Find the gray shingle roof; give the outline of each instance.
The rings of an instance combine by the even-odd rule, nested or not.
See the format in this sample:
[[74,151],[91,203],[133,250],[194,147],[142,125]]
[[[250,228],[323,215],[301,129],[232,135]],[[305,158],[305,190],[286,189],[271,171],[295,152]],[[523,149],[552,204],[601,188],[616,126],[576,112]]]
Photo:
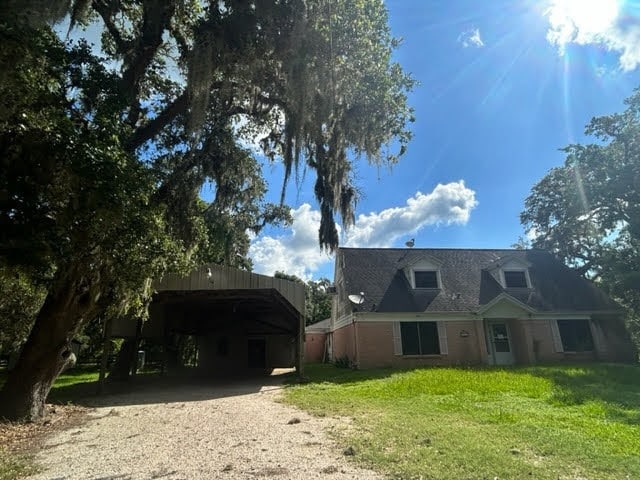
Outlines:
[[[346,294],[365,292],[365,303],[357,308],[363,311],[396,312],[474,312],[504,292],[537,311],[590,311],[620,309],[617,305],[590,282],[582,278],[547,252],[541,250],[479,249],[381,249],[339,248],[337,255],[337,268],[343,267]],[[425,258],[440,263],[441,288],[436,290],[412,289],[402,269]],[[506,258],[527,263],[532,289],[504,289],[496,277],[495,265]]]

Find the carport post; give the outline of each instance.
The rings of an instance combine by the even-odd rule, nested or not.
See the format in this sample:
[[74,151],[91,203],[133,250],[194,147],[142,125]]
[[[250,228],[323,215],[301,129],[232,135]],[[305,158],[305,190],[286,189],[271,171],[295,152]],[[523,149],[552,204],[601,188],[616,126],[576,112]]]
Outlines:
[[101,366],[99,375],[98,386],[98,394],[102,394],[104,389],[104,381],[105,381],[108,359],[111,353],[111,339],[112,323],[112,319],[110,316],[106,318],[103,333],[103,350],[101,362]]
[[302,379],[304,375],[304,358],[303,360],[304,344],[305,320],[303,315],[299,315],[299,325],[297,337],[296,342],[296,369],[299,379]]

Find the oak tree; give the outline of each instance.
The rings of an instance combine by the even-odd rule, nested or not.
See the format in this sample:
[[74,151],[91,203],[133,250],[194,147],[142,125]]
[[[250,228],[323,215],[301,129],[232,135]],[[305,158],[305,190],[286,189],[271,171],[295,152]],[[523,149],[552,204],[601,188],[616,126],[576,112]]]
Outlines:
[[627,107],[624,112],[595,118],[586,126],[586,134],[595,137],[595,143],[570,145],[564,149],[567,155],[564,165],[553,169],[535,186],[527,199],[521,217],[522,223],[536,237],[532,245],[550,250],[583,275],[595,281],[628,310],[628,323],[639,345],[640,338],[640,89],[625,101]]

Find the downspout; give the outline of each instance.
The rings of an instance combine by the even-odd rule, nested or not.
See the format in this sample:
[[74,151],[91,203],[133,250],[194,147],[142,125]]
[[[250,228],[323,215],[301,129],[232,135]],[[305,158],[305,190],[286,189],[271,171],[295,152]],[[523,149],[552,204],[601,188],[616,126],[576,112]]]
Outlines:
[[351,313],[353,330],[354,346],[354,354],[355,360],[352,365],[354,369],[357,369],[359,364],[358,342],[357,335],[356,316],[353,312]]

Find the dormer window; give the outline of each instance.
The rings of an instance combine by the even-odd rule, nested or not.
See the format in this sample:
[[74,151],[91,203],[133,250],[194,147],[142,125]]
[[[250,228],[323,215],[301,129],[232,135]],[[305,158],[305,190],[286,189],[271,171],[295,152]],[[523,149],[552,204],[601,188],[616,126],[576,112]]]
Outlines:
[[525,270],[511,270],[509,271],[504,271],[504,282],[505,288],[529,288],[528,278]]
[[437,271],[414,271],[414,288],[418,288],[435,289],[439,288]]
[[427,289],[434,290],[442,288],[442,281],[440,273],[441,261],[428,255],[421,255],[421,257],[403,267],[403,271],[407,281],[412,289]]

